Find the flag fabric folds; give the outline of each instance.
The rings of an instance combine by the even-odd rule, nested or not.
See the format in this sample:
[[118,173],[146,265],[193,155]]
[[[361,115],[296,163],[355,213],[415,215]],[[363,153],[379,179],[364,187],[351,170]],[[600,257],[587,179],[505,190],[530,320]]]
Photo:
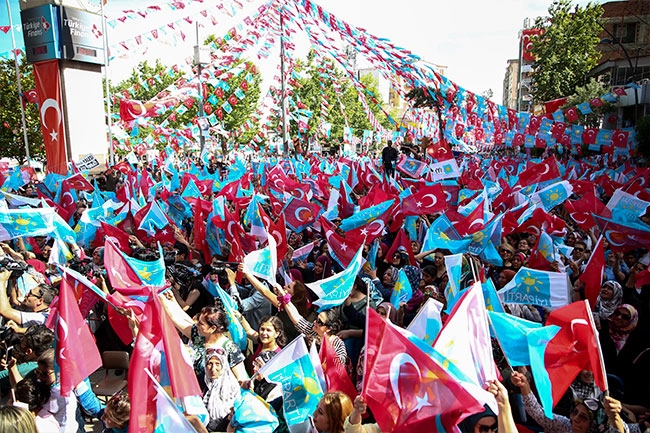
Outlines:
[[315,369],[313,365],[302,334],[290,343],[260,369],[258,373],[264,375],[268,381],[279,383],[282,387],[285,421],[290,426],[300,423],[306,420],[308,416],[314,412],[323,394]]
[[547,272],[525,267],[521,267],[517,273],[511,281],[498,291],[498,295],[504,303],[529,304],[552,308],[556,308],[568,305],[569,301],[567,274],[558,272]]
[[413,290],[406,274],[405,270],[403,269],[399,269],[397,279],[391,293],[390,302],[397,308],[399,308],[400,304],[408,302],[411,298],[413,294]]
[[60,368],[60,374],[61,395],[69,396],[71,391],[102,365],[102,360],[96,345],[94,337],[80,312],[72,286],[67,277],[62,279],[57,307],[58,317],[56,324],[57,345],[56,350],[56,361]]
[[530,360],[528,348],[528,333],[543,326],[539,323],[533,322],[502,312],[487,311],[493,329],[509,362],[513,366],[525,366],[530,365]]
[[357,391],[350,378],[346,370],[346,366],[342,363],[335,350],[328,338],[323,338],[319,355],[319,360],[326,383],[326,392],[340,391],[345,393],[353,402],[357,395]]
[[374,331],[366,333],[365,379],[362,393],[383,432],[397,431],[406,433],[437,432],[446,432],[457,431],[455,425],[468,415],[482,411],[482,404],[477,400],[447,373],[445,369],[387,322],[373,310],[368,309],[366,328]]
[[350,294],[356,277],[361,268],[363,247],[363,244],[357,251],[348,267],[341,272],[333,275],[325,279],[305,284],[320,298],[313,303],[319,306],[319,311],[321,311],[341,305]]
[[439,333],[442,327],[441,313],[443,306],[443,304],[433,298],[429,298],[422,307],[413,320],[412,320],[407,329],[419,338],[429,345],[432,345],[435,339]]

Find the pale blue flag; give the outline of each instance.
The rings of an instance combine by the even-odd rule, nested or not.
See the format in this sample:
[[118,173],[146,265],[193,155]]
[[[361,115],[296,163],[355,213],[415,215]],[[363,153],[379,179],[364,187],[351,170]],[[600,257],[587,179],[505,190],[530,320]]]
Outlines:
[[353,258],[348,267],[341,272],[322,280],[307,284],[306,285],[320,298],[313,303],[319,306],[319,311],[323,311],[341,305],[351,293],[355,278],[358,274],[361,268],[364,245],[362,245]]
[[435,339],[442,328],[441,312],[443,308],[443,304],[433,298],[429,298],[417,314],[407,329],[427,344],[432,345]]

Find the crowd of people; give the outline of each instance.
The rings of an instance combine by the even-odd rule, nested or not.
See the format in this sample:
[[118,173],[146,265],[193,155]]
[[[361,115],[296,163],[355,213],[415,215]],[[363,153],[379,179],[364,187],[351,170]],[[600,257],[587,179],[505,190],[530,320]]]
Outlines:
[[[252,234],[246,210],[252,195],[261,196],[260,207],[273,224],[284,217],[285,203],[300,190],[271,191],[269,171],[278,165],[289,180],[309,187],[311,202],[320,202],[336,233],[344,239],[342,202],[328,203],[331,191],[345,189],[330,178],[346,181],[352,189],[348,199],[356,209],[369,207],[368,197],[378,193],[397,198],[403,190],[425,184],[427,179],[410,179],[395,168],[399,153],[389,144],[380,160],[308,159],[248,161],[245,173],[233,181],[226,166],[221,171],[200,161],[132,167],[124,163],[92,178],[94,190],[78,191],[74,211],[65,216],[72,229],[80,225],[101,199],[127,206],[132,200],[148,203],[155,199],[169,206],[183,198],[189,209],[179,217],[166,208],[171,237],[164,239],[141,230],[131,216],[115,225],[129,235],[126,255],[143,260],[157,260],[159,241],[165,256],[167,289],[159,295],[161,305],[189,349],[208,418],[203,422],[188,413],[188,419],[197,431],[245,431],[233,421],[233,408],[247,389],[270,404],[279,420],[275,431],[290,431],[283,414],[283,389],[257,372],[295,338],[303,336],[309,346],[330,346],[356,389],[358,396],[336,391],[325,392],[311,417],[312,431],[329,433],[381,431],[363,397],[363,381],[373,373],[364,369],[367,309],[372,309],[397,327],[408,327],[429,298],[447,306],[450,282],[465,290],[475,279],[467,264],[479,270],[482,283],[490,278],[497,289],[505,287],[536,252],[540,233],[523,228],[498,237],[498,261],[465,252],[465,269],[459,281],[449,274],[444,259],[453,253],[444,247],[424,250],[425,231],[442,213],[416,215],[415,229],[408,234],[410,244],[397,244],[405,225],[395,225],[396,214],[391,215],[377,238],[364,246],[364,261],[344,301],[335,307],[318,309],[318,297],[310,287],[346,270],[318,218],[298,230],[286,229],[286,245],[278,245],[277,283],[262,280],[243,264],[243,256],[267,244]],[[648,270],[650,245],[612,248],[605,238],[603,279],[596,304],[592,307],[609,384],[607,392],[598,388],[590,371],[579,374],[554,409],[554,418],[547,418],[538,403],[537,390],[527,367],[512,369],[494,339],[494,358],[504,380],[482,384],[497,399],[498,413],[489,408],[465,418],[457,427],[463,432],[493,432],[536,431],[587,433],[603,431],[634,432],[649,431],[650,393],[650,285],[636,282]],[[131,405],[126,388],[103,403],[94,394],[90,379],[81,382],[70,396],[61,396],[54,334],[48,319],[58,294],[60,254],[54,235],[19,236],[0,242],[0,305],[2,349],[0,432],[78,432],[89,419],[101,419],[105,432],[127,432]],[[604,229],[596,224],[588,229],[576,222],[562,204],[548,214],[563,221],[565,228],[552,234],[564,252],[548,265],[552,272],[564,272],[571,283],[573,302],[587,299],[582,275]],[[106,230],[69,248],[72,255],[65,265],[78,270],[108,294],[114,292],[104,259]],[[219,194],[251,248],[232,237],[232,230],[214,228],[219,251],[209,248],[196,229],[208,216],[195,211],[202,201],[212,204]],[[122,342],[108,318],[111,306],[101,301],[89,308],[86,320],[96,339],[78,344],[96,344],[100,352],[111,350],[133,352],[133,345]],[[20,201],[20,197],[31,199],[58,193],[45,184],[33,181],[1,199],[0,213],[9,208],[42,206],[41,202]],[[535,305],[505,304],[504,309],[510,314],[542,325],[551,309]],[[463,174],[480,167],[484,179],[500,158],[457,156]],[[192,179],[213,179],[215,187],[194,197],[183,194],[189,182],[173,182],[185,173],[197,173]],[[409,300],[395,304],[390,300],[403,272],[413,291]],[[584,176],[618,165],[599,156],[587,160]],[[222,301],[208,289],[209,284],[218,284],[238,308],[230,317]],[[232,319],[244,328],[246,345],[236,345],[229,330]],[[590,189],[605,205],[613,193],[594,181]],[[118,311],[127,318],[135,339],[140,323],[129,308]],[[630,180],[641,174],[646,197],[648,173],[628,162]],[[518,195],[522,189],[505,176],[503,194]],[[459,216],[459,208],[472,202],[475,196],[449,205],[449,215]],[[135,193],[144,176],[153,180],[148,195]],[[650,231],[648,210],[637,221],[642,230]],[[459,190],[479,179],[462,176],[458,180]],[[526,168],[523,156],[502,159]],[[361,181],[361,171],[377,173],[371,182]],[[567,167],[572,157],[564,154],[561,164]],[[588,194],[575,188],[573,199]],[[450,311],[444,308],[441,321],[444,325]],[[510,210],[493,207],[494,214]]]

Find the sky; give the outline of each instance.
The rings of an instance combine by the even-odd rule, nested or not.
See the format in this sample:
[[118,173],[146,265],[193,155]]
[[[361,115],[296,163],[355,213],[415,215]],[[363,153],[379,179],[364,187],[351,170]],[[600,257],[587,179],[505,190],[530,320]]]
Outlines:
[[[534,21],[535,17],[546,15],[552,0],[464,0],[442,1],[410,0],[315,0],[318,4],[341,19],[364,29],[375,36],[389,39],[393,44],[407,49],[434,64],[446,66],[446,76],[461,86],[479,94],[491,89],[493,93],[492,100],[501,104],[503,80],[508,59],[518,58],[518,35],[527,17]],[[125,78],[140,59],[162,57],[162,64],[171,65],[192,55],[192,46],[196,42],[193,30],[184,45],[154,44],[145,51],[133,55],[129,53],[114,59],[109,69],[109,76],[115,81]],[[164,26],[171,16],[163,14],[160,22],[153,19],[139,20],[133,26],[128,21],[108,30],[110,44],[132,36],[146,27],[153,28]],[[200,29],[200,38],[211,32],[221,34],[266,1],[256,0],[244,0],[245,9],[230,20],[223,14],[215,13],[221,21],[214,29]],[[138,0],[108,0],[104,13],[109,19],[121,16],[124,9],[142,9],[161,2]],[[11,35],[0,32],[0,54],[11,49]],[[5,1],[0,0],[0,26],[8,25]],[[15,25],[20,23],[18,0],[10,0]],[[205,0],[196,11],[218,4],[219,0]],[[22,33],[15,32],[18,44],[22,46]],[[192,12],[188,7],[177,19]],[[271,72],[275,65],[265,67]]]

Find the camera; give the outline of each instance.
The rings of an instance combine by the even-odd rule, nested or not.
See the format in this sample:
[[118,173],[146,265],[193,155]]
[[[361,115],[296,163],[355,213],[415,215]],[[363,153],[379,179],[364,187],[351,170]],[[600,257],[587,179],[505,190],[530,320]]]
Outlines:
[[200,278],[202,274],[198,270],[188,266],[179,263],[167,266],[167,270],[172,277],[181,285],[189,285],[193,278]]
[[0,261],[0,271],[7,270],[11,271],[12,273],[11,277],[17,278],[24,272],[27,270],[27,264],[19,262],[15,260],[9,256],[4,256]]
[[223,262],[219,261],[217,262],[213,262],[211,266],[209,266],[209,274],[225,274],[227,268],[232,270],[237,271],[239,264],[238,262]]

